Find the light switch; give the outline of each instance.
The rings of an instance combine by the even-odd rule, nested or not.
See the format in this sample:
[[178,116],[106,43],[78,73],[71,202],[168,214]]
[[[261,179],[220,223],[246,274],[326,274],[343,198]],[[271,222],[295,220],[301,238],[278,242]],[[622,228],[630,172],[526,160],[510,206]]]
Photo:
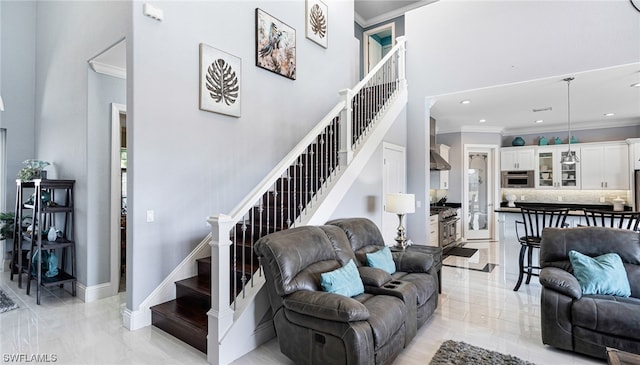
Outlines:
[[162,21],[164,16],[163,14],[163,10],[152,5],[148,3],[144,3],[146,4],[143,4],[143,13],[144,15],[152,18],[159,21]]
[[146,218],[147,222],[154,222],[154,211],[152,210],[147,210],[146,213]]

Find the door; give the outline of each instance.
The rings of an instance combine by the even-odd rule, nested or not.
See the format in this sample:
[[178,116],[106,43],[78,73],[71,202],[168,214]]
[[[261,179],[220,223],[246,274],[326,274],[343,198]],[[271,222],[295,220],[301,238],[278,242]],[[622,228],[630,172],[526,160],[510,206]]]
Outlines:
[[395,44],[395,23],[390,23],[363,32],[363,50],[362,48],[364,75],[365,75],[374,67]]
[[497,147],[489,146],[469,146],[465,145],[465,157],[464,168],[467,173],[463,175],[464,177],[464,202],[463,206],[464,210],[464,237],[467,239],[492,239],[494,235],[495,220],[494,203],[496,195],[497,169],[494,163]]
[[[405,147],[383,142],[383,190],[382,229],[382,234],[385,242],[389,245],[395,244],[394,238],[396,237],[399,220],[397,214],[388,213],[384,208],[386,205],[386,195],[392,193],[406,193],[406,154]],[[409,229],[406,233],[410,234]],[[406,221],[405,219],[405,229],[406,227]]]
[[111,277],[111,285],[115,293],[126,290],[125,279],[126,272],[124,263],[126,259],[125,255],[126,251],[126,230],[127,220],[126,214],[127,210],[126,199],[127,195],[126,184],[127,171],[126,166],[126,105],[112,103],[111,154],[111,205],[110,214],[111,236],[111,257],[110,261]]

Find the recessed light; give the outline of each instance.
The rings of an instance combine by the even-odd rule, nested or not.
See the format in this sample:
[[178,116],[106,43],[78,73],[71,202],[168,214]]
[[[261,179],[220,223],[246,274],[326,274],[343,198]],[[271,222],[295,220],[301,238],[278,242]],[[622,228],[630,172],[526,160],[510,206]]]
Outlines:
[[634,83],[629,86],[631,87],[640,87],[640,82],[636,82],[638,83]]
[[471,102],[471,100],[467,100],[469,99],[460,101],[460,103],[466,105],[466,104],[470,104]]
[[486,121],[486,119],[480,119],[479,122],[481,123],[485,123]]
[[543,120],[539,119],[541,120],[536,120],[535,122],[536,124],[543,123]]
[[603,115],[606,117],[610,117],[615,115],[615,113],[607,113]]

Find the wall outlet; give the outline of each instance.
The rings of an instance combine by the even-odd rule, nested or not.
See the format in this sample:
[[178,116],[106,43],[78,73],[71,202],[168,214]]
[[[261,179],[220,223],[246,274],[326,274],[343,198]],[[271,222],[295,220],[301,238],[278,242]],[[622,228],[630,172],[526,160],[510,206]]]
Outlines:
[[559,196],[557,197],[558,201],[561,201],[559,202],[563,201],[563,200],[562,196]]
[[154,211],[152,210],[147,210],[146,213],[146,221],[149,222],[154,222]]
[[600,197],[599,200],[602,204],[603,203],[605,202],[605,197]]
[[520,200],[523,201],[525,200],[525,195],[521,195]]

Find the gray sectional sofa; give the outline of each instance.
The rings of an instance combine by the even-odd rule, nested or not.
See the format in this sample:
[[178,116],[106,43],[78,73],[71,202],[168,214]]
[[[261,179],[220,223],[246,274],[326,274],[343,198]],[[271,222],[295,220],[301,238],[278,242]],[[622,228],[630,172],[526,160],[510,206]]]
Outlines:
[[[542,269],[540,275],[540,282],[543,286],[541,296],[541,326],[543,343],[558,348],[577,352],[600,358],[606,358],[606,347],[616,348],[623,351],[640,354],[640,233],[624,229],[592,227],[580,227],[569,229],[548,228],[543,231],[540,253],[540,262]],[[617,253],[622,260],[628,279],[631,291],[631,297],[624,297],[609,295],[584,295],[580,284],[576,278],[569,257],[569,250],[574,250],[591,257],[599,256],[608,253]]]
[[[273,316],[273,320],[281,351],[297,364],[391,364],[400,352],[414,337],[417,329],[432,315],[437,303],[437,276],[430,270],[433,260],[430,255],[414,252],[400,252],[392,254],[398,272],[391,274],[380,269],[365,266],[351,246],[367,246],[371,253],[381,241],[376,238],[381,234],[375,225],[367,220],[352,219],[321,226],[305,226],[273,233],[260,239],[254,248],[262,263]],[[344,266],[351,260],[358,266],[358,273],[364,285],[364,293],[352,297],[326,292],[321,289],[321,275]]]

